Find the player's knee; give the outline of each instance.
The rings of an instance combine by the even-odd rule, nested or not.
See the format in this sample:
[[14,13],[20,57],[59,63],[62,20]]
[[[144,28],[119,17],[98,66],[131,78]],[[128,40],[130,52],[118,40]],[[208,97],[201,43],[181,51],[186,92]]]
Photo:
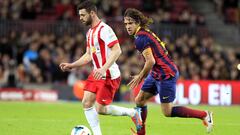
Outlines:
[[164,116],[167,117],[171,117],[171,110],[167,109],[163,109],[162,111]]
[[164,116],[167,117],[171,117],[171,113],[167,112],[163,112]]
[[161,106],[162,111],[164,115],[164,116],[169,117],[171,117],[172,111],[172,103],[162,103]]
[[101,114],[102,112],[100,108],[98,107],[96,107],[96,110],[98,114]]
[[92,102],[87,100],[83,100],[82,102],[83,106],[83,108],[91,108],[92,107],[94,103],[92,103]]
[[144,106],[145,105],[145,101],[141,98],[136,97],[135,99],[135,103],[140,106]]
[[103,115],[107,114],[106,113],[105,109],[106,110],[104,107],[97,106],[96,108],[96,112],[97,110],[98,114]]

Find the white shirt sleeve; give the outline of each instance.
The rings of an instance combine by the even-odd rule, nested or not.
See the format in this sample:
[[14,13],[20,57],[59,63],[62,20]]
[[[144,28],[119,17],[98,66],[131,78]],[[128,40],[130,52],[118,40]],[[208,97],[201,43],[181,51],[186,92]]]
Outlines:
[[100,38],[106,43],[104,44],[111,48],[112,46],[118,43],[118,40],[114,32],[111,27],[107,26],[104,26],[101,30],[100,34]]

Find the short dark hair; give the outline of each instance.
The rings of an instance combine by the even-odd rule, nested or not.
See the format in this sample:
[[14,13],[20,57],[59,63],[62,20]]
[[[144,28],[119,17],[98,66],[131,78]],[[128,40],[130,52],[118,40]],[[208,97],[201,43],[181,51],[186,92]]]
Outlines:
[[92,11],[97,12],[97,8],[95,4],[89,0],[84,0],[84,1],[80,3],[77,7],[77,9],[78,11],[82,9],[87,9],[85,10],[89,13]]
[[138,10],[133,8],[129,8],[125,11],[124,16],[125,17],[130,17],[136,21],[136,22],[140,24],[140,26],[145,28],[148,27],[149,27],[149,25],[153,23],[153,19],[146,16],[141,12]]

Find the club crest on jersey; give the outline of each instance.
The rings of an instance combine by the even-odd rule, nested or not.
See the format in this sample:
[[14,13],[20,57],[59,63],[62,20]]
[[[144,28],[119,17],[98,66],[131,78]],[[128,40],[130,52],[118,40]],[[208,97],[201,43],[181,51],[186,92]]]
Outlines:
[[93,45],[91,48],[91,52],[94,53],[96,52],[96,49]]

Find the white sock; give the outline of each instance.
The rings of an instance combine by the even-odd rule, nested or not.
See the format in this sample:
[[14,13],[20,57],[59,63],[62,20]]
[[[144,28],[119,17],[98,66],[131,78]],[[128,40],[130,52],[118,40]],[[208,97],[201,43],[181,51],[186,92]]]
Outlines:
[[115,116],[128,116],[133,117],[135,114],[135,110],[132,108],[128,108],[112,105],[108,105],[107,107],[106,105],[107,113],[107,114]]
[[93,135],[102,135],[100,127],[100,125],[97,111],[96,111],[95,107],[90,107],[92,108],[85,108],[84,111],[86,118],[93,132]]

